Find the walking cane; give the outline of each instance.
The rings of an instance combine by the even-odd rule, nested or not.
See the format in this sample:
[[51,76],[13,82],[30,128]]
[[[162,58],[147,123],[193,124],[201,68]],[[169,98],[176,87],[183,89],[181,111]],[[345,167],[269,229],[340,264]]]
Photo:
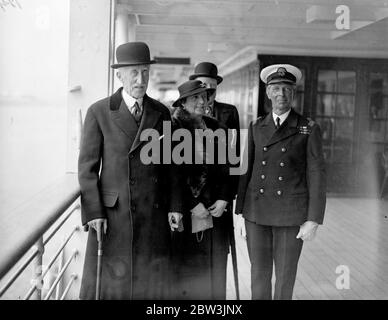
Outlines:
[[98,251],[97,252],[97,268],[96,287],[96,291],[95,300],[100,300],[101,288],[101,283],[102,265],[102,261],[103,251],[102,247],[103,243],[102,226],[97,232]]
[[235,242],[234,230],[233,221],[233,212],[231,209],[231,215],[229,223],[229,240],[231,251],[232,262],[233,270],[234,280],[236,295],[236,299],[240,301],[239,286],[238,273],[237,262],[237,258]]
[[[102,230],[100,229],[99,233],[97,230],[97,241],[98,245],[97,258],[97,270],[96,283],[96,287],[95,300],[100,300],[101,286],[102,263],[103,249],[102,250],[103,239],[102,234]],[[85,232],[89,232],[89,226],[85,225],[83,228]]]

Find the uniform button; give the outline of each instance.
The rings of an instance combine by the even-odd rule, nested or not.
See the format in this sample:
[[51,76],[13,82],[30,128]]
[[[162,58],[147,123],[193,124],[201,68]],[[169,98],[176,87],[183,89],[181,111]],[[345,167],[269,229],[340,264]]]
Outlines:
[[261,179],[264,180],[265,179],[265,175],[261,175]]
[[264,193],[264,189],[260,189],[259,191],[261,195],[262,194]]
[[268,149],[269,148],[265,147],[263,149],[264,152],[268,151]]
[[283,177],[281,176],[279,176],[278,179],[279,181],[283,181]]
[[134,205],[132,205],[131,208],[132,211],[136,211],[136,206]]
[[280,190],[278,190],[277,193],[280,197],[282,195],[282,191]]
[[154,206],[154,208],[158,209],[159,208],[159,204],[157,203],[155,203]]
[[133,156],[135,155],[131,154],[129,156],[130,159],[133,159],[135,157]]
[[263,167],[264,166],[268,163],[264,160],[262,162]]
[[282,147],[281,150],[283,153],[286,152],[286,148],[284,147]]
[[130,178],[132,179],[130,179],[130,184],[133,185],[135,184],[135,179]]
[[284,167],[285,166],[284,162],[280,162],[280,165],[279,163],[280,167]]

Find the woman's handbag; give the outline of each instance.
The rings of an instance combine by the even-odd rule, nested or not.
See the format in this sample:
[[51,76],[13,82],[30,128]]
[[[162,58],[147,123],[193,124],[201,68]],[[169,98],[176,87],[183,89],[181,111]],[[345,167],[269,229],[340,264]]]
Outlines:
[[206,216],[208,217],[203,218],[199,218],[193,215],[191,215],[192,227],[192,233],[195,233],[203,231],[208,229],[213,228],[213,220],[211,215]]

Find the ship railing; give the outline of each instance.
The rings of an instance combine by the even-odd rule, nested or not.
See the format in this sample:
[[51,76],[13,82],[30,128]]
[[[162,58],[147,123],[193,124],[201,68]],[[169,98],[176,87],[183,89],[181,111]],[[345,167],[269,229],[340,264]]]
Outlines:
[[[68,284],[61,283],[67,270],[79,253],[79,249],[72,249],[68,255],[66,262],[62,261],[65,248],[74,235],[80,232],[81,228],[77,223],[64,230],[63,226],[73,220],[80,222],[80,219],[70,219],[80,208],[79,200],[80,191],[76,174],[67,174],[54,184],[47,188],[6,216],[2,220],[6,222],[0,226],[1,233],[0,240],[2,240],[0,254],[0,279],[3,283],[0,289],[0,299],[10,290],[15,282],[29,266],[33,270],[29,289],[27,288],[23,299],[47,300],[52,299],[63,300],[79,276],[76,272],[67,276]],[[55,235],[61,232],[68,232],[63,239],[52,256],[45,257],[45,249]],[[53,266],[57,261],[55,278],[47,289],[42,291],[45,278]],[[49,261],[43,266],[43,257]],[[57,289],[64,286],[63,290]],[[52,295],[56,291],[55,297]]]

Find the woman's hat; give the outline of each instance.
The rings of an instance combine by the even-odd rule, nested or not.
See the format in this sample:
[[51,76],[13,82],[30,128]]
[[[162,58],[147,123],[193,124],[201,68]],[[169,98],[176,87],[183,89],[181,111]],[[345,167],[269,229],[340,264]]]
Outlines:
[[178,102],[182,99],[199,93],[206,92],[214,92],[215,89],[209,88],[205,84],[198,80],[190,80],[185,82],[178,87],[179,94],[179,98],[172,104],[173,107],[177,107],[179,106]]
[[110,66],[115,69],[122,67],[138,65],[144,65],[156,63],[156,61],[150,59],[150,52],[149,48],[146,43],[140,42],[129,42],[119,46],[116,51],[117,63]]
[[207,77],[212,78],[217,80],[217,84],[219,84],[223,81],[222,77],[218,75],[218,69],[216,65],[212,63],[208,62],[204,62],[200,63],[195,67],[194,74],[190,75],[188,79],[193,80],[199,77]]

